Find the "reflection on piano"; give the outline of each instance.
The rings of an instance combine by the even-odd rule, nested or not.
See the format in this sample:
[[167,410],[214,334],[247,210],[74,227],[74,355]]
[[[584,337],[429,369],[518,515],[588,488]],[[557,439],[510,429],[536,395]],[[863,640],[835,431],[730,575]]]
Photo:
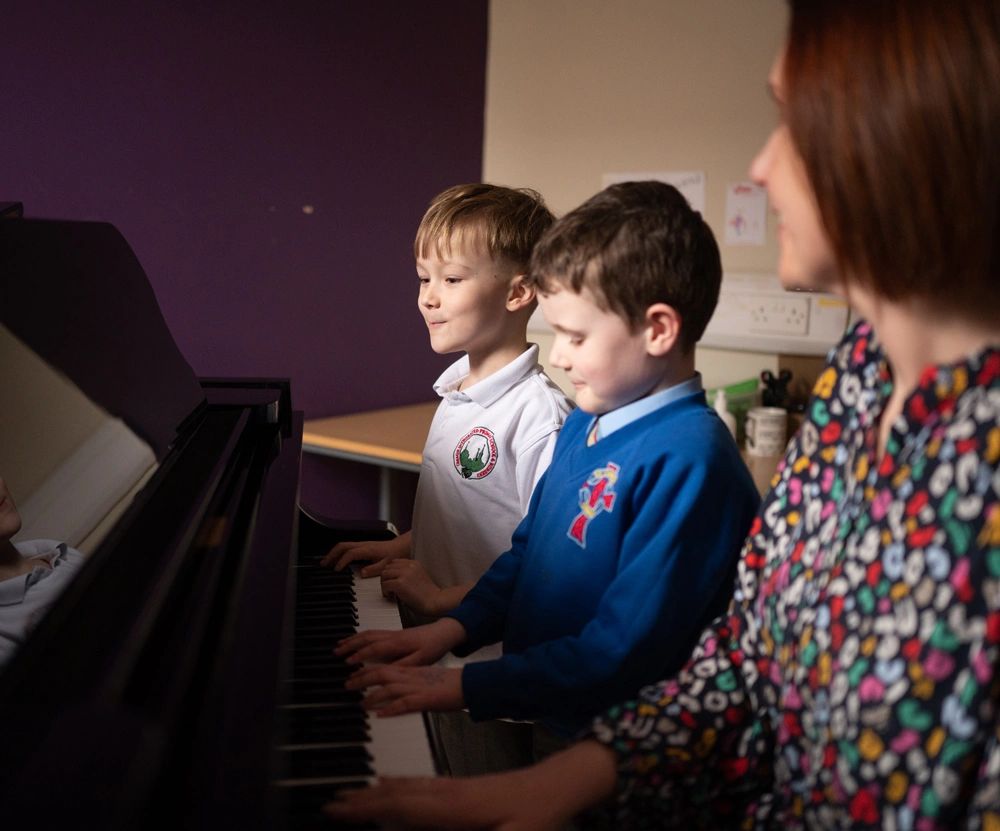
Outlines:
[[[158,466],[96,548],[83,569],[0,676],[0,803],[6,825],[45,828],[331,828],[317,809],[341,787],[360,787],[375,774],[434,774],[423,718],[368,719],[355,695],[342,689],[345,669],[331,653],[333,641],[356,626],[399,626],[396,608],[381,597],[377,582],[317,567],[316,559],[338,540],[389,535],[386,526],[338,525],[306,514],[297,506],[302,416],[292,410],[286,381],[196,381],[168,333],[141,268],[123,238],[108,225],[14,220],[0,227],[0,321],[108,412],[121,418],[155,450]],[[58,343],[70,331],[75,349]],[[139,377],[143,361],[155,378]]]

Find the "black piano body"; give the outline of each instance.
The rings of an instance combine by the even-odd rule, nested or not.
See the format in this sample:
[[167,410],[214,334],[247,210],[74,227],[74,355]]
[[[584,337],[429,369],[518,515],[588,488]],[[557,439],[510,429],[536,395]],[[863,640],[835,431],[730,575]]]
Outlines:
[[[391,534],[386,525],[335,523],[307,515],[298,505],[302,415],[292,409],[288,383],[280,380],[196,380],[173,342],[143,272],[126,241],[106,224],[12,220],[0,226],[1,322],[75,382],[93,401],[126,421],[155,450],[158,466],[9,664],[0,671],[0,809],[9,827],[65,828],[291,828],[323,823],[314,806],[290,820],[289,791],[274,782],[289,778],[287,754],[280,750],[293,640],[301,562],[325,552],[334,541]],[[327,791],[312,788],[313,803]]]

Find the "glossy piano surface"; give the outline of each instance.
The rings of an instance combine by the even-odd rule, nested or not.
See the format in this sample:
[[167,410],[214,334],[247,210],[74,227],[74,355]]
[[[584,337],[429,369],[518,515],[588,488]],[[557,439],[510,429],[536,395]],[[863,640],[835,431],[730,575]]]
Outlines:
[[[374,754],[373,771],[389,772],[373,748],[383,727],[366,723],[356,703],[337,689],[342,672],[323,660],[323,642],[355,614],[349,588],[323,612],[311,654],[295,625],[305,619],[295,600],[310,593],[306,573],[330,581],[307,562],[340,538],[366,538],[373,527],[324,523],[302,513],[297,500],[303,417],[292,409],[288,383],[280,380],[197,381],[177,351],[133,253],[114,228],[90,223],[37,223],[25,220],[16,232],[0,229],[0,265],[4,265],[0,323],[78,386],[100,408],[126,425],[153,449],[156,462],[124,500],[114,523],[100,532],[84,566],[0,674],[0,804],[7,825],[46,828],[299,828],[319,823],[314,801],[305,809],[288,796],[305,780],[324,798],[331,786],[363,784],[370,772],[353,768],[354,760]],[[87,318],[87,305],[94,307],[90,356],[64,347],[50,330],[25,325],[28,320]],[[144,352],[163,376],[129,383]],[[352,721],[360,748],[336,732],[337,721]],[[376,597],[374,606],[384,613],[394,609]],[[421,772],[429,773],[425,744]],[[296,708],[302,694],[312,705]],[[390,759],[403,757],[397,745]]]

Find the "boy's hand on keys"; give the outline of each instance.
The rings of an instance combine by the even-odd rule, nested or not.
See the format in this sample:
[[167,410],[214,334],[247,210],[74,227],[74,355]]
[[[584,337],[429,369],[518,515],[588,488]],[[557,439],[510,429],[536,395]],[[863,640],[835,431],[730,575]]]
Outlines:
[[400,558],[408,558],[410,553],[410,540],[408,534],[388,540],[342,542],[335,545],[320,561],[321,566],[332,566],[339,571],[356,562],[367,562],[371,564],[360,568],[361,577],[377,576],[388,562]]
[[443,618],[435,623],[398,631],[369,630],[358,633],[340,641],[334,649],[334,653],[345,657],[347,664],[358,664],[369,661],[378,662],[393,662],[400,665],[422,665],[434,663],[466,639],[465,628],[454,618]]
[[461,680],[461,668],[448,668],[436,666],[401,666],[397,664],[367,667],[352,674],[345,683],[345,687],[350,690],[373,688],[365,697],[363,702],[365,709],[374,711],[378,716],[392,716],[421,711],[448,711],[461,709],[464,705]]
[[410,559],[399,559],[385,563],[381,573],[381,588],[384,596],[401,601],[419,614],[430,616],[437,616],[443,611],[437,601],[441,591],[439,586],[431,578],[422,564]]

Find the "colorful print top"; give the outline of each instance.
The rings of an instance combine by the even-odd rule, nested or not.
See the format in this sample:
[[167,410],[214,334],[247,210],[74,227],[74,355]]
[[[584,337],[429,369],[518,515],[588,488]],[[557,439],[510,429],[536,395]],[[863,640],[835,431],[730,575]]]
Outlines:
[[893,384],[870,325],[861,321],[836,349],[817,383],[802,429],[790,444],[751,529],[739,566],[735,598],[727,613],[706,630],[680,675],[641,691],[639,699],[615,708],[594,723],[592,737],[612,747],[620,758],[617,802],[588,819],[618,828],[890,828],[895,829],[1000,828],[1000,496],[1000,348],[991,348],[959,364],[927,368],[892,429],[884,456],[876,459],[877,425]]

